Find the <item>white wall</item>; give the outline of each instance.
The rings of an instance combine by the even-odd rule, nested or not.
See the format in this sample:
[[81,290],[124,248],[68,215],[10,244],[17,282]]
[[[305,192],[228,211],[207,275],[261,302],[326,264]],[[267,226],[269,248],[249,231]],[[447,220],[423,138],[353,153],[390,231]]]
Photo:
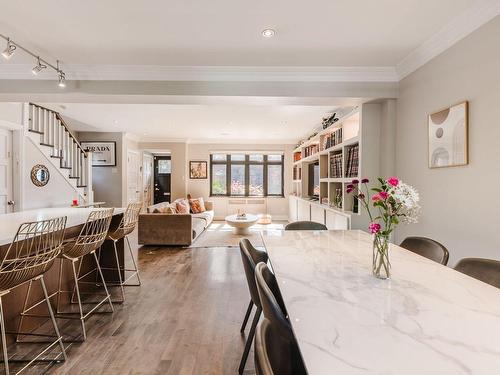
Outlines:
[[[187,166],[190,160],[197,161],[207,161],[209,168],[210,153],[214,151],[279,151],[284,152],[284,198],[276,197],[270,197],[266,199],[268,213],[272,215],[274,219],[286,220],[288,216],[288,196],[291,191],[292,171],[292,155],[293,145],[272,145],[224,144],[188,144],[187,151]],[[210,193],[210,185],[209,187],[210,174],[206,180],[193,180],[189,179],[189,174],[187,174],[187,192],[194,197],[201,196],[208,200]],[[228,198],[214,197],[210,198],[215,203],[216,217],[220,219],[225,217],[229,212],[227,206]]]
[[[483,257],[500,259],[499,200],[496,196],[500,180],[500,154],[499,149],[500,126],[500,16],[488,23],[400,82],[400,95],[397,107],[396,169],[399,176],[419,190],[423,209],[420,224],[399,227],[397,237],[399,241],[409,235],[419,235],[431,237],[443,243],[450,250],[450,265],[454,265],[461,257]],[[427,118],[428,114],[467,99],[470,104],[469,135],[470,165],[463,167],[436,169],[428,169],[428,151]]]
[[[23,210],[37,209],[38,208],[71,206],[73,199],[78,199],[78,195],[75,191],[60,173],[32,143],[27,137],[24,141],[24,165],[22,174],[23,194]],[[31,168],[38,164],[43,164],[49,169],[50,177],[48,184],[42,187],[38,187],[33,184],[31,180]]]

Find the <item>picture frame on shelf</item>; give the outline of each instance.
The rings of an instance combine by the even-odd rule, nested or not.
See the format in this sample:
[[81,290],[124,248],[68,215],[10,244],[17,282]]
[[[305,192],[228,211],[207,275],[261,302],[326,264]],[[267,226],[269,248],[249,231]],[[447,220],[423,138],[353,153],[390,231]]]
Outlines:
[[190,161],[189,163],[190,179],[206,179],[208,178],[208,174],[207,161]]
[[428,115],[428,155],[429,169],[450,167],[463,166],[469,164],[468,155],[468,129],[469,125],[468,116],[469,109],[468,100],[457,104]]

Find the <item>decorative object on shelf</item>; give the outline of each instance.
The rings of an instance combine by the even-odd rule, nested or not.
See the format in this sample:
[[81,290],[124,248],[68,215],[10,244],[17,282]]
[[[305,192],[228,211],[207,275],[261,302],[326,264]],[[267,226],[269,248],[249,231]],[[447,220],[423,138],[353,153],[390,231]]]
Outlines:
[[321,199],[321,203],[325,205],[328,205],[328,197],[324,197]]
[[50,179],[50,173],[48,169],[45,165],[40,164],[36,164],[31,170],[31,180],[34,185],[38,187],[42,187],[48,184],[48,183]]
[[[370,219],[369,231],[374,235],[373,242],[373,255],[372,272],[375,277],[382,279],[389,279],[391,266],[389,258],[389,244],[392,233],[400,221],[407,223],[416,223],[420,212],[419,199],[418,192],[411,186],[404,183],[394,176],[386,180],[378,178],[379,186],[371,189],[368,188],[369,179],[364,179],[360,181],[354,179],[347,187],[347,193],[353,192],[355,197],[367,211]],[[380,214],[375,217],[370,208],[370,204]],[[364,186],[364,192],[360,184]],[[372,190],[373,195],[369,194]]]
[[337,187],[334,199],[334,206],[337,208],[342,209],[342,189]]
[[315,137],[315,136],[319,133],[315,132],[309,136],[308,139],[309,140],[310,140]]
[[82,148],[87,152],[92,152],[92,167],[98,167],[102,166],[107,167],[109,166],[112,167],[116,166],[116,141],[105,141],[103,142],[81,142]]
[[336,116],[336,112],[334,112],[331,116],[325,117],[322,120],[322,124],[324,130],[339,120],[338,116],[337,118]]
[[468,102],[466,101],[434,113],[428,116],[429,148],[429,168],[436,168],[468,165]]
[[207,169],[207,161],[190,161],[189,164],[190,175],[190,179],[206,179],[208,178]]

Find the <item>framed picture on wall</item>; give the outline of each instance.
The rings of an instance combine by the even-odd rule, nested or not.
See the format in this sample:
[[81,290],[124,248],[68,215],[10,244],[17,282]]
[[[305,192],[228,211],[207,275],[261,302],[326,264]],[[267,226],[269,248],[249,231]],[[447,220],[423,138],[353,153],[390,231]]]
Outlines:
[[86,151],[92,152],[92,166],[116,166],[116,142],[112,141],[107,142],[81,142],[82,148]]
[[429,168],[438,168],[468,165],[468,102],[466,101],[431,114],[428,117],[428,127],[429,147],[428,151],[429,163]]
[[189,163],[190,179],[207,179],[208,175],[207,174],[207,161],[190,161]]

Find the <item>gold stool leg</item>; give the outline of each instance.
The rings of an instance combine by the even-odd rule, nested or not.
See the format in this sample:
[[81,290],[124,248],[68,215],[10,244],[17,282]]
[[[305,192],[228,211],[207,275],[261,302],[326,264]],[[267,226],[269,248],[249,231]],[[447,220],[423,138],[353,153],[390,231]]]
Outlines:
[[[82,305],[81,300],[80,292],[78,284],[78,277],[76,271],[75,265],[75,261],[71,261],[72,265],[72,269],[74,278],[75,285],[74,290],[76,290],[76,293],[79,307],[80,317],[83,335],[83,339],[86,340],[86,333],[84,317]],[[73,298],[73,294],[72,297],[70,298]]]
[[5,325],[3,311],[2,301],[2,297],[0,295],[0,321],[1,333],[2,341],[3,359],[5,370],[5,375],[9,375],[9,369],[8,356],[6,340]]
[[114,311],[113,305],[111,300],[111,296],[108,290],[102,271],[96,254],[95,251],[93,253],[96,263],[98,271],[102,280],[105,291],[107,296],[106,298],[108,299],[111,310],[111,312],[115,312]]
[[59,345],[65,362],[67,359],[65,348],[63,343],[63,339],[59,331],[58,327],[52,308],[47,290],[44,281],[44,279],[43,274],[39,279],[41,284],[47,305],[50,316],[55,332],[56,332],[57,340],[55,340],[59,342]]
[[24,300],[23,307],[23,308],[18,326],[18,328],[16,336],[16,342],[20,342],[19,332],[22,332],[22,326],[24,319],[26,311],[30,293],[31,291],[33,280],[30,280],[29,283],[27,292]]
[[141,281],[138,268],[132,250],[128,236],[125,236],[129,249],[129,250],[132,260],[134,268],[133,270],[137,277],[138,283],[139,284],[129,284],[132,285],[141,286]]
[[121,274],[121,270],[119,262],[118,252],[117,250],[116,241],[113,241],[115,257],[116,261],[118,275],[119,281],[119,286],[121,290],[122,300],[119,302],[124,302],[125,300],[125,295],[124,291],[123,280]]

